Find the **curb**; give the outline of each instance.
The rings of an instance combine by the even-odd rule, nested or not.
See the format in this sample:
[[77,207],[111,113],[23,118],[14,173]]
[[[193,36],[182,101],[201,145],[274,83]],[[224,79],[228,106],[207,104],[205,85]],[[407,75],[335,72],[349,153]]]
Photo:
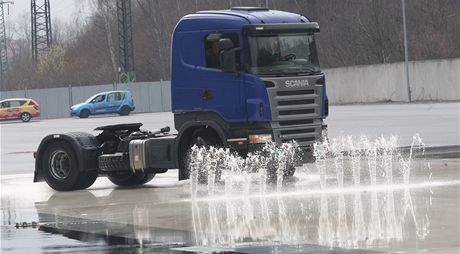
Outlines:
[[[460,145],[449,145],[445,146],[439,146],[425,147],[425,153],[423,157],[428,158],[444,159],[451,158],[460,158]],[[400,147],[397,149],[404,153],[409,153],[411,147],[410,146],[406,146],[404,147]],[[414,157],[422,157],[423,156],[421,154],[416,153],[415,152]]]

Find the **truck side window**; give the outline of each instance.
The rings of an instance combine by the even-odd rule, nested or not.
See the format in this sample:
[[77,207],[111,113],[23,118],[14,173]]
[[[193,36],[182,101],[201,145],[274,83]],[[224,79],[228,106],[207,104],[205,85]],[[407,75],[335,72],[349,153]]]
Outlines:
[[[204,45],[205,45],[206,67],[211,68],[217,69],[221,69],[220,56],[219,41],[217,40],[212,41],[208,40],[207,41],[209,34],[204,38],[205,42]],[[236,33],[225,33],[219,38],[227,38],[231,39],[235,48],[239,47],[239,43],[238,34]],[[239,53],[236,58],[238,63],[239,63]]]

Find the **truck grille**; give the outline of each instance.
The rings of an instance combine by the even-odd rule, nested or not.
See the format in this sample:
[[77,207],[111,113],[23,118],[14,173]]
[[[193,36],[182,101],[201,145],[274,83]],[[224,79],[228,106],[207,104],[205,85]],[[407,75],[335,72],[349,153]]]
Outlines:
[[308,129],[302,129],[288,130],[280,131],[281,135],[297,134],[302,133],[310,133],[315,132],[315,129],[314,128],[310,128]]
[[304,120],[298,120],[284,121],[280,121],[279,124],[281,126],[299,125],[312,124],[314,123],[313,119],[308,119]]
[[309,114],[314,113],[314,109],[307,109],[303,110],[281,110],[279,111],[279,115],[292,115]]
[[314,90],[290,90],[288,91],[281,91],[277,92],[277,95],[280,96],[284,96],[301,95],[315,94]]
[[308,99],[304,100],[299,100],[283,101],[278,101],[278,105],[280,106],[295,105],[312,104],[314,103],[314,99]]
[[285,86],[285,81],[293,78],[275,78],[268,80],[276,85],[273,87],[266,87],[269,95],[272,112],[272,126],[276,142],[286,142],[294,140],[302,147],[310,146],[316,140],[320,137],[322,124],[321,114],[322,98],[322,86],[315,84],[317,79],[321,78],[321,75],[316,76],[302,77],[307,80],[310,85],[304,88],[294,88]]

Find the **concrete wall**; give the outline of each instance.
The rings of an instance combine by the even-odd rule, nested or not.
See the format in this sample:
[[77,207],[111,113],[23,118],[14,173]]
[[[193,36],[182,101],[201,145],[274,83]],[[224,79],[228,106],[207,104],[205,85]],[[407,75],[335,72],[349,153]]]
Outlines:
[[[408,100],[404,63],[345,67],[324,70],[326,74],[327,90],[329,101],[333,104],[358,103],[366,103],[390,101],[404,102]],[[19,97],[28,97],[37,101],[41,105],[42,118],[54,118],[69,117],[70,106],[84,101],[92,95],[99,92],[119,89],[132,91],[136,107],[135,112],[148,112],[171,111],[170,81],[161,81],[159,82],[149,82],[126,84],[115,86],[111,84],[106,85],[60,88],[39,89],[27,90],[0,92],[0,99]],[[460,101],[460,59],[450,59],[448,60],[435,60],[410,63],[410,78],[412,101]]]
[[[327,90],[329,101],[334,104],[355,103],[366,103],[388,101],[404,102],[408,100],[404,62],[389,64],[358,66],[345,67],[325,70],[326,75]],[[412,101],[456,101],[460,100],[460,59],[451,59],[447,60],[436,60],[413,62],[409,63],[410,82]]]

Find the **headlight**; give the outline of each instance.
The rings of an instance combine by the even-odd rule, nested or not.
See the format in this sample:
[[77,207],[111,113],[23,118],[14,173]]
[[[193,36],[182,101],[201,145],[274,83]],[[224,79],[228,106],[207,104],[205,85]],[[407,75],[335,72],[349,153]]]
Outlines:
[[250,144],[254,144],[270,142],[272,141],[272,135],[270,134],[259,134],[257,135],[249,135],[249,142]]

